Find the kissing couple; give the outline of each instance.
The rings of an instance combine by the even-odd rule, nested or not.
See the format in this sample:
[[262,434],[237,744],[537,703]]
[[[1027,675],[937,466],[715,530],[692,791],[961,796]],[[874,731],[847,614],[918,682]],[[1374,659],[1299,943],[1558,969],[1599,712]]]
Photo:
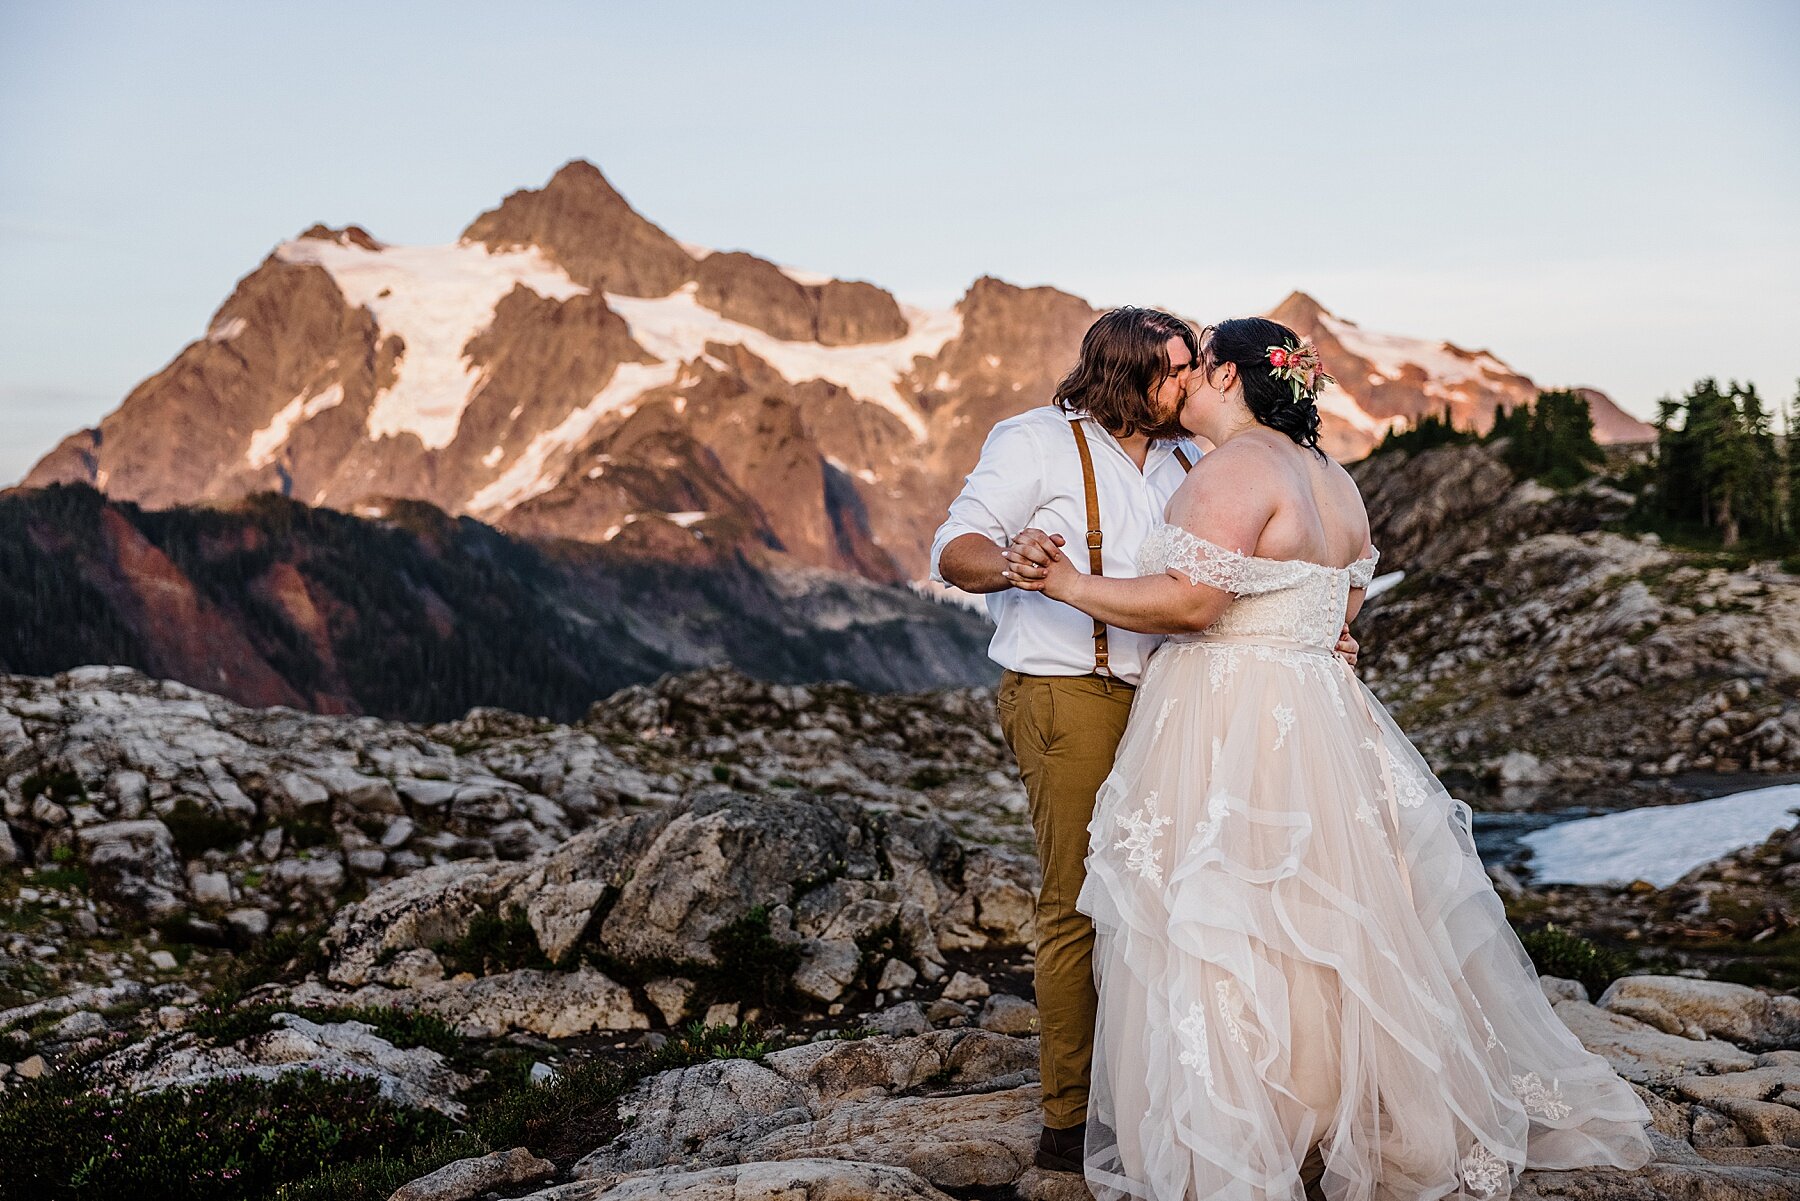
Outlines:
[[1230,319],[1201,331],[1162,311],[1123,307],[1097,319],[1051,402],[995,425],[930,551],[935,579],[985,597],[996,627],[989,653],[1004,670],[997,697],[998,718],[1027,792],[1042,880],[1036,907],[1035,987],[1040,1014],[1043,1123],[1037,1165],[1082,1174],[1098,1199],[1505,1198],[1524,1168],[1640,1167],[1651,1159],[1647,1106],[1604,1059],[1587,1051],[1554,1014],[1473,846],[1469,806],[1450,795],[1355,671],[1350,631],[1379,558],[1354,479],[1318,448],[1320,391],[1333,383],[1311,344],[1266,318]]

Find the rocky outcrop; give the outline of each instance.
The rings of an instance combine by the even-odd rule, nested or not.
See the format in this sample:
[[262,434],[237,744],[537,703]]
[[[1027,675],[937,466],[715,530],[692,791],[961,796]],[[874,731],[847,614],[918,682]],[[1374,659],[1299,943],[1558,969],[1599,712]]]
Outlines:
[[540,247],[577,281],[592,291],[654,297],[668,295],[694,276],[694,261],[676,241],[635,211],[592,164],[575,159],[558,170],[542,189],[525,189],[512,193],[496,208],[478,216],[463,233],[463,239],[499,251],[522,247]]
[[182,1088],[225,1077],[267,1078],[305,1071],[378,1080],[382,1096],[400,1104],[437,1110],[452,1118],[462,1118],[466,1108],[454,1098],[475,1082],[451,1069],[439,1052],[420,1047],[401,1049],[377,1034],[372,1026],[358,1021],[317,1023],[295,1013],[277,1013],[271,1019],[274,1028],[231,1044],[208,1047],[189,1034],[151,1038],[99,1060],[89,1070],[91,1079],[134,1092]]
[[1513,478],[1495,446],[1467,445],[1372,457],[1354,469],[1370,508],[1373,542],[1382,549],[1381,571],[1405,571],[1405,581],[1367,603],[1355,629],[1364,646],[1360,670],[1438,771],[1464,772],[1497,784],[1661,778],[1688,771],[1793,771],[1800,767],[1800,599],[1795,578],[1773,561],[1730,569],[1662,544],[1656,536],[1613,532],[1632,501],[1603,475],[1565,493]]
[[[778,983],[802,1004],[829,1005],[855,989],[873,991],[942,978],[947,950],[1018,947],[1030,940],[1030,866],[1021,859],[962,845],[942,822],[872,814],[853,801],[796,794],[752,797],[717,789],[663,809],[602,821],[545,855],[522,863],[464,862],[424,869],[341,909],[326,938],[329,982],[360,989],[344,995],[316,990],[294,995],[308,1003],[383,1005],[433,1012],[474,1035],[521,1028],[557,1038],[585,1030],[646,1028],[653,1019],[677,1025],[689,1010],[781,963],[789,978]],[[523,924],[537,956],[576,975],[531,971],[448,979],[431,950],[455,945],[493,914]],[[641,1005],[603,971],[640,980]],[[697,995],[693,978],[716,982]]]
[[714,252],[701,260],[696,271],[697,301],[727,318],[757,328],[789,342],[816,342],[826,347],[893,341],[907,334],[909,326],[893,296],[869,283],[831,280],[823,283],[801,283],[774,264],[743,252]]

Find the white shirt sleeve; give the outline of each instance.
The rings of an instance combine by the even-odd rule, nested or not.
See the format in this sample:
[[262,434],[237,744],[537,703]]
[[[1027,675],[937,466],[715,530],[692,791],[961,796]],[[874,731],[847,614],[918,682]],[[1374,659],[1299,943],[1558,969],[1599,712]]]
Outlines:
[[1026,525],[1045,500],[1043,483],[1045,471],[1042,452],[1030,428],[1022,423],[1003,423],[992,430],[983,445],[977,465],[966,478],[963,488],[950,506],[948,519],[938,528],[930,552],[931,579],[948,585],[940,573],[939,560],[946,545],[963,534],[978,533],[1001,546]]

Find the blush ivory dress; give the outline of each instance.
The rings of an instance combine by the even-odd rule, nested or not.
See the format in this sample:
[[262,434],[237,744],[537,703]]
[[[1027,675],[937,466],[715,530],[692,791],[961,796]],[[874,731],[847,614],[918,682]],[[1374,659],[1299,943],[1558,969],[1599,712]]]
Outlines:
[[1647,1106],[1604,1059],[1584,1049],[1551,1009],[1473,846],[1469,806],[1448,794],[1381,704],[1334,652],[1350,589],[1372,579],[1375,553],[1346,568],[1241,555],[1165,523],[1141,547],[1140,575],[1169,570],[1236,595],[1223,617],[1203,633],[1169,638],[1148,662],[1113,769],[1098,794],[1079,909],[1095,921],[1099,1001],[1085,1152],[1085,1179],[1096,1197],[1207,1201],[1303,1197],[1301,1164],[1315,1148],[1324,1165],[1316,1187],[1332,1200],[1507,1197],[1521,1168],[1640,1167],[1651,1159]]

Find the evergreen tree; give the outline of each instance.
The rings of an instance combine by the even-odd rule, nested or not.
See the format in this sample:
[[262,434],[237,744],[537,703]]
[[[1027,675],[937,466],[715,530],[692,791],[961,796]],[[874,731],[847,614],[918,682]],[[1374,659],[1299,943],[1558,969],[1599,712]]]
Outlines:
[[1535,404],[1508,411],[1500,407],[1485,442],[1507,441],[1504,459],[1517,473],[1559,488],[1571,487],[1590,477],[1605,461],[1604,453],[1594,438],[1590,404],[1581,394],[1566,391],[1540,392]]
[[1785,427],[1785,534],[1788,545],[1800,545],[1800,386],[1786,412]]
[[1426,413],[1404,429],[1390,429],[1371,453],[1376,454],[1392,451],[1418,452],[1446,445],[1475,442],[1475,435],[1470,431],[1458,430],[1450,411],[1446,406],[1441,415]]
[[1733,547],[1748,539],[1761,543],[1780,543],[1791,536],[1791,512],[1784,514],[1781,500],[1783,475],[1793,473],[1792,458],[1785,463],[1770,426],[1770,417],[1753,385],[1733,384],[1726,389],[1710,378],[1699,381],[1682,401],[1661,401],[1657,420],[1658,440],[1652,487],[1641,501],[1642,511],[1660,522],[1717,537],[1722,546]]

